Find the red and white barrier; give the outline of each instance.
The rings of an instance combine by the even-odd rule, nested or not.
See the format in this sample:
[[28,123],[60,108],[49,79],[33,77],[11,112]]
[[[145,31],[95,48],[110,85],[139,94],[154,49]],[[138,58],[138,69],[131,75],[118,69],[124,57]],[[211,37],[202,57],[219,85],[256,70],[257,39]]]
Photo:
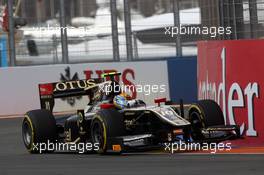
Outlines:
[[213,99],[220,104],[224,113],[226,123],[233,124],[239,124],[241,133],[246,138],[237,142],[239,144],[252,144],[250,145],[264,144],[264,100],[263,96],[264,92],[264,40],[240,40],[236,41],[211,41],[199,42],[198,47],[198,99]]

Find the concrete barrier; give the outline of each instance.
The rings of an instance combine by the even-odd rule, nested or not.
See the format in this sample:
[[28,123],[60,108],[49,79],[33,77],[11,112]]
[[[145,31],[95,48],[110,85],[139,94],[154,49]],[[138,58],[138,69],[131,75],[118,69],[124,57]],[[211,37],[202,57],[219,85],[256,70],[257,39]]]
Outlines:
[[[5,115],[22,114],[29,110],[40,108],[38,89],[38,84],[40,83],[57,82],[63,80],[82,79],[91,77],[96,78],[100,77],[100,74],[111,71],[117,71],[121,72],[120,82],[129,85],[143,85],[141,86],[150,85],[150,86],[157,85],[164,85],[165,92],[151,93],[149,94],[144,92],[140,93],[133,92],[135,93],[130,94],[147,102],[153,104],[154,98],[163,97],[169,98],[169,91],[167,63],[166,61],[160,61],[145,62],[131,62],[109,63],[95,63],[63,65],[36,66],[30,67],[18,67],[0,68],[0,115]],[[54,110],[55,112],[81,109],[88,103],[87,98],[83,97],[81,98],[75,98],[70,100],[64,99],[59,99],[55,101],[56,103]],[[148,86],[145,90],[148,91]]]

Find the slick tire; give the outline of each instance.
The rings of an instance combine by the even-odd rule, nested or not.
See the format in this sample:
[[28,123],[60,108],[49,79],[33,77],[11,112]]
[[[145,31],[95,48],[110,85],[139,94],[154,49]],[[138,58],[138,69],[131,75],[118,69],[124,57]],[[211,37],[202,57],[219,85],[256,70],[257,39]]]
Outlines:
[[[26,113],[22,123],[22,136],[24,144],[27,149],[30,153],[42,153],[53,152],[52,150],[48,150],[48,143],[52,144],[53,143],[54,143],[57,138],[57,132],[56,123],[55,119],[53,115],[50,111],[41,109],[39,110],[33,110]],[[40,150],[40,146],[42,143],[42,152]]]
[[191,105],[189,109],[188,118],[188,119],[191,123],[191,134],[193,139],[196,140],[201,140],[205,138],[203,136],[200,129],[205,128],[212,126],[223,125],[225,124],[224,119],[223,113],[220,107],[215,101],[211,100],[201,100],[196,103]]
[[125,129],[124,125],[123,116],[115,109],[103,109],[99,111],[98,111],[96,115],[93,117],[91,125],[91,137],[92,143],[97,144],[99,149],[95,150],[97,153],[102,154],[106,154],[109,147],[110,148],[111,146],[109,142],[109,138],[126,135],[125,134]]

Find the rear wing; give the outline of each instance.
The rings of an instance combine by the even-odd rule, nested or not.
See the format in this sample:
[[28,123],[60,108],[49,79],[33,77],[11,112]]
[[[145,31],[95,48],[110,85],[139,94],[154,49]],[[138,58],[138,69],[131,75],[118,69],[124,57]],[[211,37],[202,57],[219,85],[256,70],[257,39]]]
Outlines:
[[72,81],[58,82],[43,84],[39,84],[39,92],[41,109],[46,109],[52,111],[54,107],[56,98],[61,98],[79,96],[83,96],[85,95],[92,96],[94,92],[93,93],[92,89],[99,86],[96,86],[104,81],[101,77],[97,79],[82,80]]

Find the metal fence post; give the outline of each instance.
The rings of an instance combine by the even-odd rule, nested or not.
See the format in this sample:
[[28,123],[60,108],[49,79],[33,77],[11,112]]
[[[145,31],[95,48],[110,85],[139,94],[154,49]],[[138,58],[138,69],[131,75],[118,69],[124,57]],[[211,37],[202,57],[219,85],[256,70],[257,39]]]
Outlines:
[[[226,28],[224,17],[224,0],[220,0],[219,3],[219,12],[220,16],[219,14],[220,20],[220,25],[218,26]],[[225,39],[226,38],[225,34],[224,34],[221,39]]]
[[255,0],[249,0],[249,6],[250,22],[250,30],[251,38],[257,38],[258,36],[258,14],[257,1]]
[[133,60],[133,53],[132,36],[131,22],[130,5],[130,0],[124,0],[124,14],[125,26],[126,42],[127,58],[128,62],[129,61]]
[[117,13],[116,0],[110,0],[111,19],[112,35],[112,43],[113,47],[112,45],[113,53],[113,59],[116,61],[120,61],[119,46],[118,29],[117,17]]
[[236,7],[235,2],[236,4],[235,0],[233,0],[232,3],[232,15],[234,16],[232,16],[234,31],[234,39],[237,40],[238,39],[237,32],[237,24],[236,11]]
[[[223,4],[223,10],[224,8],[223,13],[224,14],[223,19],[225,23],[225,27],[232,27],[232,26],[231,21],[231,14],[232,12],[230,2],[227,0],[222,0],[224,1]],[[226,35],[225,34],[225,39],[231,39],[233,36],[232,37],[233,33],[233,29],[234,31],[233,27],[232,30],[232,35]]]
[[178,28],[178,33],[176,37],[176,54],[178,57],[182,56],[182,49],[181,40],[180,31],[181,27],[180,22],[180,14],[179,1],[181,0],[172,0],[173,6],[174,22],[174,26]]
[[139,59],[138,49],[137,38],[137,32],[133,32],[132,35],[133,33],[133,38],[134,48],[133,46],[134,50],[134,57],[135,59]]
[[58,64],[59,63],[58,59],[57,46],[58,42],[57,44],[57,37],[55,34],[52,36],[53,44],[53,50],[54,48],[53,53],[53,60],[54,64]]
[[9,48],[9,54],[10,62],[10,66],[16,66],[16,57],[15,40],[15,31],[14,27],[13,10],[13,0],[9,0],[7,1],[8,15],[8,24],[9,22],[8,26],[9,30],[8,32]]
[[68,64],[69,62],[68,52],[68,48],[67,31],[66,21],[65,10],[65,4],[64,0],[60,0],[60,24],[61,36],[62,52],[62,61],[64,64]]

